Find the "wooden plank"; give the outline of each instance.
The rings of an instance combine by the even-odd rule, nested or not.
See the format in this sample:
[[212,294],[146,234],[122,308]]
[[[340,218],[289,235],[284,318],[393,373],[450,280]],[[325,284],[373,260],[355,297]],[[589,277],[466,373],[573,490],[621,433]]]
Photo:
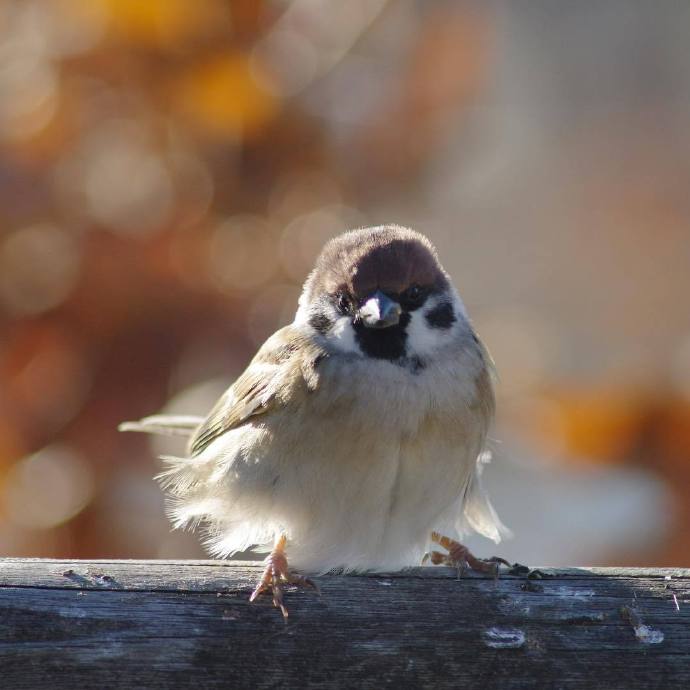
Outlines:
[[571,688],[690,688],[690,570],[586,569],[549,570],[541,580],[507,575],[497,581],[472,576],[459,579],[448,568],[421,568],[396,574],[318,578],[323,595],[293,590],[286,595],[291,617],[286,626],[267,596],[251,606],[247,596],[260,571],[259,563],[128,561],[75,561],[0,559],[0,683],[7,688],[142,687],[379,687],[391,684],[404,687]]
[[[0,558],[0,586],[65,587],[88,589],[128,589],[174,591],[185,589],[192,591],[217,591],[221,589],[250,587],[263,569],[261,561],[231,561],[201,560],[197,561],[104,559],[85,562],[66,559],[36,559]],[[610,568],[604,567],[554,568],[536,568],[548,578],[554,576],[560,579],[588,579],[599,577],[660,579],[669,578],[675,582],[690,578],[690,569],[672,568]],[[457,577],[456,571],[445,567],[419,567],[380,575],[393,578],[412,577],[444,579]],[[482,578],[478,574],[468,571],[463,578]],[[502,579],[516,577],[504,574]]]

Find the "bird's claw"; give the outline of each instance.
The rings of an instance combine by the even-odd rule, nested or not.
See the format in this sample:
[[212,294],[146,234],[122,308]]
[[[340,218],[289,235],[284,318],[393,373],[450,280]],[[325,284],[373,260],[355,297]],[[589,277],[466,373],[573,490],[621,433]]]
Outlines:
[[280,609],[286,624],[289,614],[284,602],[284,592],[283,588],[286,584],[310,588],[320,595],[319,587],[309,578],[290,572],[285,551],[285,538],[281,537],[274,548],[265,561],[266,565],[261,579],[250,596],[249,601],[254,602],[262,592],[270,590],[272,594],[273,606]]
[[434,565],[446,565],[457,568],[459,579],[468,567],[472,570],[491,574],[495,580],[498,576],[501,563],[509,567],[512,565],[506,560],[499,557],[493,557],[486,559],[476,558],[467,547],[458,542],[433,531],[430,539],[447,550],[448,554],[437,551],[432,551],[425,554],[422,560],[422,566],[430,561]]

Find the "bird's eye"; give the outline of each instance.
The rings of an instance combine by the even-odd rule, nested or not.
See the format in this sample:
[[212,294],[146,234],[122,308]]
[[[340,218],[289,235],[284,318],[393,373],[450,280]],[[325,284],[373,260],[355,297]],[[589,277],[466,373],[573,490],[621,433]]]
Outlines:
[[405,290],[401,296],[401,300],[406,306],[414,308],[420,306],[423,302],[426,296],[425,289],[418,285],[414,284]]
[[343,315],[347,315],[349,313],[351,304],[350,300],[347,294],[341,292],[337,294],[336,301],[336,307],[339,313]]

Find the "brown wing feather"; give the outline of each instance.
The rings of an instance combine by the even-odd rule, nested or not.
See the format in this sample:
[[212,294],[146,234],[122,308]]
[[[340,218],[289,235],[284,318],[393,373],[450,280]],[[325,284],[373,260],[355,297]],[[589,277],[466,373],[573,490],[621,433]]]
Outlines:
[[189,452],[192,456],[198,455],[212,442],[228,431],[241,425],[253,416],[267,413],[277,405],[283,405],[297,393],[296,388],[300,388],[305,392],[315,390],[318,383],[317,364],[327,353],[312,340],[293,326],[287,326],[270,337],[257,353],[246,370],[218,401],[190,441]]

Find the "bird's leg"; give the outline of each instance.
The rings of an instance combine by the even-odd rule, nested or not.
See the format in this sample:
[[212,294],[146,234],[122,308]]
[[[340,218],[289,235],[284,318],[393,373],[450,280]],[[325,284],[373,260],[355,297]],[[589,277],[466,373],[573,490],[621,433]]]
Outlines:
[[432,551],[424,556],[422,564],[428,561],[435,565],[441,564],[456,567],[460,576],[468,566],[473,570],[492,574],[495,579],[498,575],[500,564],[511,566],[509,562],[502,558],[498,557],[483,559],[476,558],[467,547],[458,542],[433,531],[430,539],[447,550],[448,554],[437,551]]
[[286,623],[288,616],[288,612],[283,600],[283,585],[288,584],[310,587],[318,591],[317,585],[311,579],[291,573],[288,566],[287,557],[285,553],[286,539],[285,535],[280,535],[277,539],[271,552],[264,561],[266,565],[260,581],[250,596],[249,602],[253,602],[264,590],[270,589],[272,593],[274,606],[280,609]]

